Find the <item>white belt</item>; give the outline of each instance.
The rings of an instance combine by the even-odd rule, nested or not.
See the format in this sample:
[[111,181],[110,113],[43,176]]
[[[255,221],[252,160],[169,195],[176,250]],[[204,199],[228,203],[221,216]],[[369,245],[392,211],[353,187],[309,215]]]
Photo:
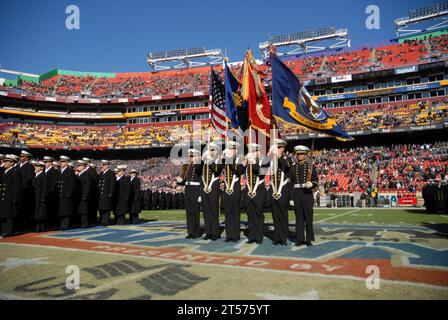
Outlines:
[[294,184],[294,188],[298,188],[296,189],[301,188],[305,188],[306,187],[306,183],[302,183],[304,184]]
[[200,182],[186,182],[185,185],[188,186],[199,186],[200,184]]

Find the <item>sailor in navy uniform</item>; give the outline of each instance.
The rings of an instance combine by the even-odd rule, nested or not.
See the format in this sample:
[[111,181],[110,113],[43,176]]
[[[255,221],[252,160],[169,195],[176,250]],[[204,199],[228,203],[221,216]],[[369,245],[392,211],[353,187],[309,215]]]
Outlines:
[[60,174],[58,179],[59,199],[59,208],[60,228],[63,230],[67,230],[70,224],[70,219],[74,216],[75,209],[77,178],[73,170],[70,166],[69,163],[71,159],[67,156],[61,155],[60,158]]
[[211,141],[207,146],[202,158],[203,161],[201,185],[201,201],[205,227],[205,235],[203,239],[206,240],[210,239],[214,241],[220,238],[219,217],[220,175],[222,169],[222,165],[218,153],[218,145]]
[[284,155],[286,145],[286,141],[277,138],[274,145],[270,149],[268,155],[271,159],[270,170],[270,177],[269,200],[271,208],[274,225],[274,232],[273,245],[287,245],[288,233],[289,233],[288,222],[288,210],[290,198],[290,194],[289,171],[292,164],[292,160]]
[[[310,150],[308,147],[300,145],[293,148],[297,158],[297,162],[292,167],[290,171],[290,179],[294,187],[293,192],[294,209],[296,218],[296,247],[305,244],[310,247],[315,239],[313,227],[313,190],[318,187],[318,178],[316,169],[314,167],[311,173],[310,180],[308,180],[311,165],[307,162],[306,157]],[[305,236],[305,225],[306,227],[306,239]]]
[[20,154],[20,160],[16,166],[18,169],[22,176],[22,191],[21,196],[23,200],[21,204],[20,214],[18,218],[18,227],[24,231],[28,231],[31,226],[31,221],[34,215],[34,193],[33,180],[35,175],[34,171],[34,167],[31,163],[32,156],[28,151],[22,150]]
[[94,191],[93,181],[89,171],[90,169],[88,162],[82,160],[78,160],[76,164],[77,168],[79,172],[77,179],[78,179],[78,189],[77,214],[80,215],[81,224],[81,228],[87,228],[92,217],[90,209],[92,208],[91,202],[93,201]]
[[129,205],[132,189],[129,177],[125,175],[127,167],[126,165],[118,165],[117,168],[116,180],[117,182],[117,192],[116,207],[114,212],[115,214],[115,220],[118,225],[125,225],[125,217],[129,210]]
[[91,159],[83,156],[82,160],[86,162],[88,167],[88,172],[91,179],[91,186],[92,184],[91,193],[91,200],[89,204],[89,209],[88,218],[91,223],[95,225],[96,225],[97,221],[98,203],[98,175],[96,166],[93,164]]
[[265,178],[270,162],[260,157],[260,150],[261,146],[258,144],[249,144],[248,146],[249,152],[244,160],[246,179],[246,189],[244,193],[246,200],[246,208],[248,219],[248,243],[255,243],[260,244],[263,242],[264,230],[264,202],[267,194],[267,190],[265,184]]
[[244,174],[243,157],[238,157],[237,152],[239,145],[237,142],[229,141],[226,149],[223,153],[224,164],[223,168],[224,180],[224,186],[223,200],[225,216],[225,227],[226,237],[225,242],[236,242],[240,240],[240,221],[241,189],[240,177]]
[[[315,168],[312,169],[311,175],[308,174],[312,167],[306,160],[307,154],[311,151],[308,147],[299,145],[294,147],[294,152],[297,157],[297,162],[292,167],[290,171],[290,179],[294,188],[293,192],[294,210],[296,217],[296,247],[306,243],[308,247],[312,245],[311,241],[314,241],[313,214],[313,190],[319,186],[318,181],[317,172]],[[306,239],[305,236],[305,226],[306,228]],[[310,182],[308,179],[310,176]]]
[[110,160],[101,160],[101,164],[100,173],[98,179],[98,192],[97,190],[98,198],[98,206],[100,217],[101,225],[105,226],[109,225],[110,221],[110,215],[111,211],[114,207],[114,198],[116,186],[116,178],[114,172],[110,168]]
[[35,176],[33,180],[33,185],[35,193],[34,200],[35,198],[35,209],[34,211],[35,229],[36,232],[42,232],[46,231],[46,227],[48,220],[48,194],[48,179],[44,172],[45,164],[44,162],[39,162],[35,161],[33,164],[35,169]]
[[45,165],[44,173],[46,177],[47,181],[47,213],[48,218],[47,220],[48,226],[51,230],[57,226],[58,218],[58,200],[59,202],[58,184],[59,170],[54,168],[53,164],[54,160],[51,156],[44,156],[43,161]]
[[141,200],[141,182],[139,177],[138,176],[138,172],[135,168],[130,171],[131,175],[130,180],[131,184],[132,194],[130,208],[130,223],[133,224],[138,224],[139,222],[139,215],[141,211],[141,205],[142,207]]
[[21,174],[14,166],[18,160],[17,156],[8,154],[4,157],[3,164],[3,170],[0,171],[0,231],[2,236],[5,237],[13,236],[15,231],[14,222],[19,213],[22,187]]
[[185,203],[186,211],[187,233],[187,239],[191,238],[195,239],[200,237],[200,205],[202,164],[201,163],[200,152],[195,149],[188,149],[188,156],[189,158],[183,166],[182,175],[176,178],[178,184],[185,185]]

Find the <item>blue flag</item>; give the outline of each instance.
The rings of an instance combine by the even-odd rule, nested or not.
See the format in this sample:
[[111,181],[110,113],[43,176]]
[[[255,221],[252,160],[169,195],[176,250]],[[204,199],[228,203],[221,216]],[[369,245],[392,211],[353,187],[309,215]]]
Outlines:
[[225,78],[226,100],[226,116],[230,119],[232,128],[246,130],[248,126],[248,119],[247,104],[243,103],[242,97],[239,91],[240,89],[240,83],[235,77],[226,62],[225,67]]
[[273,116],[276,116],[293,125],[306,127],[312,130],[327,134],[343,141],[354,139],[344,131],[312,98],[304,86],[297,77],[277,56],[273,55],[270,60],[272,71],[272,108]]

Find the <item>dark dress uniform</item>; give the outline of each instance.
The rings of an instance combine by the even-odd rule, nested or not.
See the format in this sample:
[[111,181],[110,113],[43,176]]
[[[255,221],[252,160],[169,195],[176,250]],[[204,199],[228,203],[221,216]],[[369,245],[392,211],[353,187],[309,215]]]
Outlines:
[[88,170],[80,173],[77,178],[79,189],[77,205],[77,213],[81,219],[81,228],[85,228],[88,227],[90,218],[92,218],[91,213],[92,204],[91,203],[93,200],[93,183],[92,178]]
[[131,224],[138,224],[139,222],[139,214],[141,211],[141,192],[140,190],[141,186],[141,182],[139,177],[135,176],[134,178],[131,178],[131,184],[132,194],[130,210],[130,220]]
[[92,167],[89,167],[88,171],[87,171],[91,179],[91,199],[89,205],[89,211],[88,216],[89,220],[91,223],[96,224],[97,220],[98,204],[99,193],[98,192],[98,174],[96,168]]
[[439,184],[437,185],[436,186],[436,213],[440,214],[444,214],[446,209],[447,195],[447,185],[443,184]]
[[118,225],[123,225],[125,222],[125,216],[129,211],[129,203],[131,195],[132,190],[131,189],[131,185],[129,177],[123,175],[121,178],[117,178],[117,184],[118,188],[117,197],[117,201],[115,210],[116,220]]
[[427,212],[429,212],[430,207],[429,209],[430,203],[429,205],[430,199],[430,189],[429,184],[425,184],[422,189],[422,196],[424,201],[424,205]]
[[33,181],[33,185],[35,192],[34,200],[35,198],[35,204],[34,219],[36,223],[36,232],[42,232],[46,230],[46,225],[48,218],[48,180],[43,170],[39,174],[34,177]]
[[60,227],[63,231],[68,228],[70,223],[70,218],[74,215],[76,196],[76,192],[77,178],[74,172],[70,167],[66,167],[63,172],[61,167],[61,170],[58,181],[59,195],[59,217],[61,221]]
[[57,226],[58,218],[59,197],[58,186],[58,181],[60,172],[52,167],[45,171],[45,174],[47,182],[47,197],[46,195],[47,203],[47,219],[49,227],[52,228]]
[[146,190],[144,194],[145,204],[145,209],[150,210],[151,210],[151,206],[152,192],[151,190]]
[[232,160],[227,158],[223,167],[225,186],[223,196],[223,200],[225,219],[226,241],[231,241],[236,242],[240,240],[240,224],[241,210],[240,206],[242,194],[241,193],[241,183],[240,179],[241,175],[244,175],[244,167],[234,156]]
[[313,189],[318,188],[318,177],[316,169],[314,167],[311,176],[311,181],[313,185],[312,189],[307,189],[304,185],[307,181],[307,175],[311,165],[305,160],[294,164],[290,171],[290,180],[293,188],[293,194],[294,208],[296,219],[296,244],[299,245],[305,242],[305,223],[306,225],[306,242],[309,246],[315,239],[314,237],[313,220]]
[[34,193],[33,180],[35,176],[34,166],[28,161],[23,164],[18,163],[16,167],[22,175],[22,190],[21,197],[22,197],[20,213],[18,220],[19,225],[18,226],[21,230],[25,231],[29,229],[31,225],[31,221],[34,216]]
[[166,210],[166,203],[167,199],[166,192],[164,191],[162,191],[158,193],[159,199],[159,209],[162,210]]
[[437,208],[436,206],[437,200],[437,190],[438,188],[436,183],[431,183],[429,187],[429,210],[431,213],[435,213]]
[[222,165],[216,163],[216,161],[209,164],[203,163],[202,170],[201,193],[201,202],[205,227],[205,235],[204,239],[216,240],[220,238],[219,217],[219,204],[220,186],[219,176],[222,169]]
[[158,196],[159,192],[155,190],[154,190],[151,195],[151,210],[156,210],[158,207]]
[[[257,163],[250,165],[249,162],[246,166],[246,191],[244,192],[248,222],[248,242],[251,243],[255,242],[259,244],[263,243],[264,231],[264,206],[267,193],[265,185],[265,177],[267,169],[269,166],[269,162],[263,164],[263,160],[258,160]],[[252,177],[252,191],[251,186],[250,177]],[[252,166],[252,175],[250,171]]]
[[19,214],[21,197],[22,187],[22,177],[19,171],[14,168],[10,168],[8,171],[4,170],[0,171],[0,219],[1,223],[0,228],[1,234],[5,237],[14,235],[14,220]]
[[202,164],[184,164],[183,168],[183,172],[182,182],[178,183],[185,186],[185,203],[186,211],[187,233],[188,233],[187,238],[191,238],[195,239],[200,236],[200,208],[199,199],[201,192],[201,187],[200,185],[202,169]]
[[[291,192],[290,193],[289,173],[292,163],[292,159],[281,156],[277,159],[273,159],[271,167],[271,179],[269,191],[269,199],[274,225],[274,236],[273,240],[274,244],[279,244],[286,245],[289,232],[288,211]],[[275,174],[274,161],[278,161],[276,168],[277,174]]]
[[113,208],[114,204],[114,197],[113,199],[115,193],[116,179],[115,175],[110,169],[105,172],[100,172],[98,179],[98,208],[100,215],[101,225],[105,226],[109,225],[110,221],[110,213]]

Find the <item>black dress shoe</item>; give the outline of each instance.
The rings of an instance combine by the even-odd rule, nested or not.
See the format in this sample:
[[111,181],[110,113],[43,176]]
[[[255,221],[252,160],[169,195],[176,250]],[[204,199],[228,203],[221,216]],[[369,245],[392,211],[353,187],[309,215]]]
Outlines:
[[297,242],[296,241],[295,246],[299,247],[300,246],[304,244],[301,242]]
[[309,240],[307,243],[306,241],[306,246],[308,247],[312,246],[312,244]]
[[194,237],[192,235],[188,235],[184,238],[186,239],[190,239]]
[[256,241],[257,244],[262,244],[262,241]]
[[229,238],[228,238],[227,238],[223,241],[225,242],[229,242],[233,240]]
[[205,236],[201,239],[206,240],[212,239],[211,238],[210,236]]
[[283,246],[287,246],[287,244],[288,243],[284,242],[279,243]]
[[255,240],[249,240],[246,242],[250,244],[255,242]]
[[280,244],[280,242],[274,241],[272,244],[276,246]]

